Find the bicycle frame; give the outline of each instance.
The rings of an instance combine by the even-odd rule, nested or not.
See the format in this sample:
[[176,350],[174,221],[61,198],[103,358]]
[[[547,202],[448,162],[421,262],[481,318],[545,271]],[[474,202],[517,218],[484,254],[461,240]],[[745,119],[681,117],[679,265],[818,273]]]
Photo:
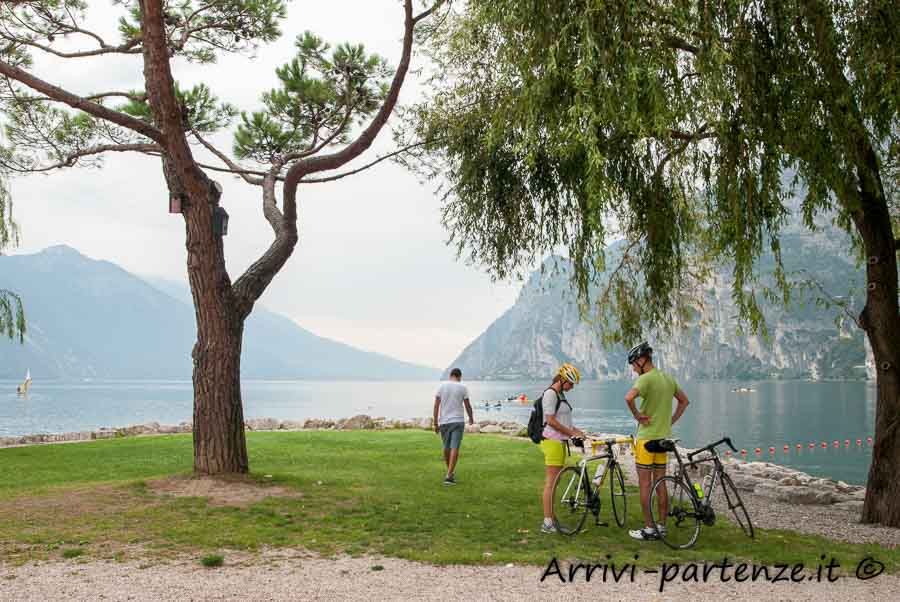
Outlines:
[[[563,493],[563,498],[567,498],[573,493],[576,500],[582,491],[582,487],[586,487],[587,497],[589,504],[594,498],[599,496],[599,488],[604,482],[612,466],[617,462],[610,446],[609,445],[607,451],[603,453],[580,459],[576,465],[579,469],[579,474],[578,483],[575,491],[571,492],[572,481],[568,484],[566,489]],[[601,480],[599,485],[594,485],[587,475],[587,467],[589,463],[604,459],[607,460],[602,475]]]
[[[715,520],[715,513],[712,507],[712,501],[713,495],[724,471],[724,467],[714,448],[704,450],[709,452],[708,456],[695,460],[689,460],[685,463],[676,447],[673,451],[679,466],[678,472],[676,476],[684,481],[691,496],[694,505],[701,514],[700,518],[706,523],[712,525]],[[715,464],[710,474],[710,482],[708,488],[704,491],[701,483],[702,498],[697,495],[695,483],[691,478],[688,469],[707,462],[711,462]]]

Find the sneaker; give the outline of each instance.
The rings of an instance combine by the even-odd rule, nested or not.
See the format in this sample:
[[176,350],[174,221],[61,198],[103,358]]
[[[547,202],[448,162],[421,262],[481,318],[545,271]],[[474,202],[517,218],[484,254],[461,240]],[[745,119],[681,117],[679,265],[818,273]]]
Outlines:
[[659,539],[657,532],[651,528],[646,527],[641,529],[629,531],[629,535],[633,538],[639,540],[646,541],[655,540]]
[[443,484],[449,486],[456,485],[456,483],[455,479],[453,475],[449,475],[444,479]]
[[555,524],[547,524],[546,522],[542,524],[541,533],[548,534],[558,533],[558,529],[556,528]]

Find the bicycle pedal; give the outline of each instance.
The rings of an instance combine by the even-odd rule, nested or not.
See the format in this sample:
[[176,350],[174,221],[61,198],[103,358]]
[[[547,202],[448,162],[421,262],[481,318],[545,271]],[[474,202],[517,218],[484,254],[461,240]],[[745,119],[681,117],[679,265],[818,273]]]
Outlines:
[[595,524],[595,526],[609,527],[609,523],[605,521],[604,522],[596,521]]

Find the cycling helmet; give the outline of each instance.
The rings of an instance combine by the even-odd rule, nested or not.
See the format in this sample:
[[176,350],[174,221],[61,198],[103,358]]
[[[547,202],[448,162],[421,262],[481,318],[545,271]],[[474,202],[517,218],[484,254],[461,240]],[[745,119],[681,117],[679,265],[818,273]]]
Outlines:
[[571,363],[564,363],[559,369],[558,375],[563,379],[574,385],[578,384],[580,380],[580,374],[577,368],[575,368]]
[[653,350],[646,341],[634,347],[629,351],[627,360],[629,364],[632,364],[642,357],[647,357],[652,356]]

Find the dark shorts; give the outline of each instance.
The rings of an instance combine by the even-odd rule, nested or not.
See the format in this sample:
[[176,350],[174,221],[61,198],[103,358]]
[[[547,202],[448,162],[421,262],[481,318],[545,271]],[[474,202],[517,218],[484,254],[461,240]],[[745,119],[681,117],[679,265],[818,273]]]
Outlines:
[[455,422],[453,423],[443,424],[439,426],[440,433],[443,443],[444,449],[459,449],[465,428],[465,423],[461,422]]

